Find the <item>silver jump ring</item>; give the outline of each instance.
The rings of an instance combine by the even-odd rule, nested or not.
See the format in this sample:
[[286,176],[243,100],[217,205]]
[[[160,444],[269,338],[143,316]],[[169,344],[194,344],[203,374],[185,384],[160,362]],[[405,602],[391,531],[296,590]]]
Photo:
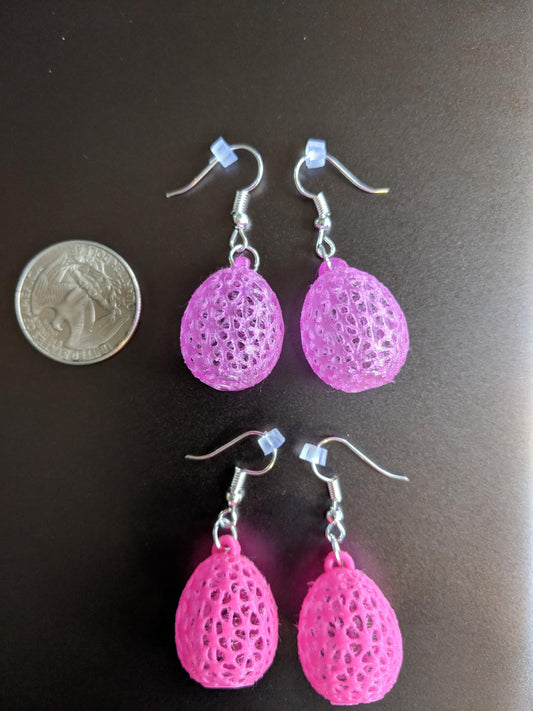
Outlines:
[[[318,256],[328,262],[333,257],[336,252],[336,247],[334,243],[329,236],[325,235],[321,235],[317,240],[316,246],[315,250]],[[324,245],[325,245],[330,249],[327,253]]]
[[334,540],[330,541],[331,543],[333,552],[335,556],[337,562],[340,566],[344,566],[344,563],[340,555],[341,550],[338,541],[334,539]]
[[234,255],[238,253],[239,254],[243,254],[244,252],[248,252],[252,255],[254,259],[254,263],[253,270],[257,272],[260,264],[260,258],[258,253],[256,249],[248,245],[247,246],[235,245],[231,250],[229,256],[230,265],[234,266],[235,264]]
[[[219,538],[219,527],[216,522],[213,528],[213,539],[215,544],[218,549],[222,548]],[[235,540],[238,540],[237,531],[235,526],[231,526],[230,530]]]
[[[248,248],[249,243],[247,238],[242,228],[238,227],[235,227],[230,238],[230,246],[233,250],[234,247],[240,246],[245,249]],[[241,242],[237,242],[237,237],[240,237]]]

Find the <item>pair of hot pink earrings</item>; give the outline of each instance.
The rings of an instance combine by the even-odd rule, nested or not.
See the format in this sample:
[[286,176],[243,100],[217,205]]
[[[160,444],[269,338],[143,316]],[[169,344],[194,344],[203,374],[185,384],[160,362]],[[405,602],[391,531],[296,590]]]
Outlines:
[[[301,337],[304,353],[313,371],[326,383],[345,392],[358,392],[390,383],[404,364],[409,346],[408,328],[402,310],[388,289],[373,276],[347,265],[345,261],[334,257],[336,247],[330,236],[331,222],[329,207],[323,193],[313,194],[302,186],[299,175],[304,162],[310,170],[330,163],[357,188],[370,193],[388,193],[388,188],[375,189],[364,184],[327,151],[324,140],[309,139],[305,153],[294,167],[294,181],[299,192],[314,202],[319,215],[314,223],[318,233],[315,252],[323,260],[318,277],[307,293],[301,316]],[[258,271],[260,261],[258,251],[250,245],[246,234],[250,221],[246,211],[250,192],[258,186],[263,174],[263,161],[258,151],[246,144],[229,145],[221,137],[210,146],[213,156],[207,166],[185,187],[165,194],[170,197],[187,192],[198,183],[219,163],[226,167],[237,161],[236,150],[249,151],[257,160],[258,172],[254,181],[244,189],[237,190],[232,211],[234,227],[230,240],[229,267],[218,270],[204,281],[191,297],[182,319],[180,340],[183,357],[191,372],[204,383],[218,390],[239,391],[256,385],[269,375],[279,359],[283,342],[284,326],[280,304],[274,292]]]
[[[327,484],[331,502],[327,517],[326,536],[333,549],[324,560],[324,571],[311,586],[302,604],[298,626],[298,651],[304,673],[315,690],[335,705],[349,705],[380,700],[395,684],[403,659],[402,638],[395,613],[378,586],[361,571],[356,569],[352,557],[339,547],[346,535],[343,520],[341,487],[338,476],[327,477],[317,469],[326,463],[327,451],[325,445],[332,442],[342,443],[377,471],[390,478],[408,481],[406,477],[384,470],[346,440],[338,437],[327,437],[317,444],[304,444],[299,457],[310,463],[314,473]],[[226,495],[227,505],[219,514],[214,526],[212,554],[197,567],[183,590],[176,613],[175,632],[177,652],[182,665],[193,679],[208,688],[238,688],[251,686],[265,674],[274,659],[278,640],[278,616],[276,604],[268,583],[252,561],[242,555],[237,533],[238,507],[243,500],[245,479],[248,475],[259,476],[271,470],[276,462],[278,450],[285,440],[278,429],[266,432],[248,431],[207,455],[186,457],[198,460],[209,459],[247,437],[256,435],[263,454],[271,456],[269,463],[259,471],[236,466],[232,482]]]

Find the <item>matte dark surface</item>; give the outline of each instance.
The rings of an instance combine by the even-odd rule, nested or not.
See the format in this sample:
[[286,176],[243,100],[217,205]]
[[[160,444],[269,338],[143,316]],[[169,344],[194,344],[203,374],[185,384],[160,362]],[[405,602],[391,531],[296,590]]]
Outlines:
[[[341,450],[331,454],[342,475],[348,536],[346,547],[388,596],[397,613],[404,636],[405,658],[398,684],[375,709],[455,711],[525,711],[533,704],[531,640],[531,354],[528,344],[531,320],[532,155],[531,2],[378,2],[3,2],[0,13],[1,109],[1,240],[3,515],[2,702],[10,710],[328,709],[330,704],[314,693],[298,666],[295,623],[307,581],[318,575],[327,546],[323,534],[327,490],[295,456],[301,443],[332,433],[348,437],[385,466],[411,476],[410,485],[385,480]],[[241,542],[271,583],[281,613],[280,646],[273,667],[256,687],[238,692],[207,691],[190,681],[175,657],[173,615],[185,580],[210,547],[209,534],[231,476],[231,463],[254,452],[252,445],[205,464],[184,461],[185,452],[203,452],[246,429],[278,426],[289,439],[272,474],[250,482],[242,511]],[[411,352],[395,384],[354,396],[330,390],[310,372],[299,347],[299,310],[319,263],[314,254],[314,205],[295,194],[291,170],[309,137],[326,137],[330,151],[371,184],[391,186],[390,196],[367,196],[353,189],[330,169],[308,180],[329,197],[339,257],[383,280],[403,306],[410,329]],[[250,202],[251,240],[262,256],[261,272],[278,294],[288,328],[280,363],[263,385],[240,393],[217,393],[193,379],[178,354],[178,324],[189,296],[207,274],[226,264],[233,192],[253,176],[252,161],[215,174],[188,196],[167,201],[162,193],[185,182],[207,162],[209,143],[222,133],[230,142],[249,142],[263,153],[267,177]],[[32,255],[53,242],[75,238],[98,240],[124,255],[139,278],[145,304],[138,332],[122,352],[104,363],[77,369],[48,360],[29,345],[15,322],[12,297],[19,274]]]

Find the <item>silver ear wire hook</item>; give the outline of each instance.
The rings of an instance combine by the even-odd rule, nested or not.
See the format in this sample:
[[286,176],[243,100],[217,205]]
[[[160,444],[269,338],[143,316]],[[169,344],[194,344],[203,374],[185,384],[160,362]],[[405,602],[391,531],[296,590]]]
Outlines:
[[[352,172],[337,159],[328,153],[326,153],[325,160],[335,167],[346,179],[356,187],[365,192],[372,194],[387,194],[391,190],[387,187],[381,188],[374,188],[366,184],[355,176]],[[307,161],[307,156],[304,155],[297,163],[294,170],[294,178],[297,189],[302,195],[310,199],[315,200],[319,194],[314,194],[308,191],[303,187],[299,178],[299,173],[303,163]]]
[[235,226],[230,239],[230,247],[229,260],[231,264],[235,264],[235,255],[247,251],[254,257],[254,268],[256,272],[261,262],[257,250],[250,246],[245,231],[250,227],[250,220],[246,211],[249,199],[249,195],[259,184],[263,176],[264,166],[260,153],[250,145],[241,143],[229,145],[220,137],[211,147],[213,155],[206,167],[185,186],[165,193],[167,198],[184,194],[196,186],[219,163],[226,167],[237,160],[234,151],[243,150],[252,154],[257,162],[257,173],[255,179],[246,187],[236,191],[235,197],[231,213]]
[[[343,444],[354,453],[363,461],[376,471],[389,478],[404,481],[409,481],[408,477],[390,472],[380,466],[347,440],[339,437],[332,436],[322,439],[316,447],[321,448],[326,444],[333,442],[337,442]],[[315,462],[310,462],[313,471],[318,478],[327,483],[334,481],[338,477],[327,477],[320,473]]]
[[307,142],[305,155],[299,159],[294,169],[293,175],[296,188],[304,197],[313,200],[319,216],[314,220],[314,226],[319,232],[315,249],[318,256],[326,261],[329,267],[330,261],[336,251],[336,247],[329,235],[332,226],[330,209],[323,192],[315,194],[307,190],[302,186],[299,175],[302,166],[305,162],[310,169],[324,166],[326,161],[335,167],[349,182],[362,191],[373,194],[385,194],[389,193],[389,188],[373,188],[359,179],[337,159],[326,152],[325,142],[315,139],[311,139]]
[[[236,437],[227,443],[214,450],[211,452],[204,455],[193,455],[189,454],[185,455],[185,459],[196,460],[198,461],[210,459],[225,451],[248,437],[257,436],[260,441],[267,437],[271,433],[252,430],[244,433]],[[241,467],[240,469],[247,474],[254,476],[258,476],[268,472],[273,468],[277,458],[277,446],[271,450],[272,456],[268,465],[264,468],[260,470],[254,470],[246,469]]]
[[238,506],[244,498],[244,485],[247,475],[258,476],[266,473],[272,469],[276,461],[278,448],[284,443],[285,439],[277,428],[266,432],[251,430],[240,435],[209,453],[202,455],[186,455],[185,459],[198,460],[206,460],[214,457],[246,438],[253,436],[258,437],[258,442],[265,455],[272,454],[270,461],[262,470],[254,470],[236,466],[231,484],[226,494],[228,506],[219,513],[213,528],[213,538],[217,548],[221,548],[219,537],[221,529],[229,529],[237,541]]
[[340,553],[340,546],[346,535],[346,530],[343,524],[344,517],[341,505],[342,499],[342,493],[338,476],[327,477],[318,471],[317,465],[324,465],[326,461],[327,451],[323,446],[332,442],[337,442],[343,444],[376,471],[389,478],[405,481],[409,481],[408,477],[390,472],[377,464],[347,440],[336,436],[323,438],[317,445],[304,444],[299,457],[309,462],[315,475],[327,484],[331,504],[327,514],[328,523],[325,534],[332,547],[336,559],[339,565],[344,565]]
[[[233,144],[228,146],[231,151],[244,150],[252,154],[256,160],[258,168],[257,176],[248,186],[237,191],[238,192],[244,192],[248,193],[254,190],[259,184],[262,178],[264,170],[264,166],[262,158],[259,152],[255,149],[247,144]],[[203,178],[207,176],[214,167],[221,162],[221,158],[214,155],[200,173],[196,176],[186,185],[178,189],[166,192],[165,196],[169,198],[183,194],[189,191],[197,185]]]

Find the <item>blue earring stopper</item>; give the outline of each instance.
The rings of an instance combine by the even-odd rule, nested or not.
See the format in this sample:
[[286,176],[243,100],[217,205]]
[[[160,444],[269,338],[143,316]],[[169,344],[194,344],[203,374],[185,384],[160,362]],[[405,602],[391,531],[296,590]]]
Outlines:
[[209,148],[215,157],[221,164],[225,168],[237,161],[238,157],[223,138],[219,137]]
[[310,169],[322,167],[325,165],[327,152],[326,147],[326,142],[321,139],[309,139],[306,144],[305,152],[306,160],[306,166]]
[[279,448],[285,441],[285,438],[277,428],[274,428],[263,435],[258,441],[260,447],[265,455],[271,454],[274,450]]
[[305,443],[300,453],[299,458],[312,464],[323,466],[326,464],[328,452],[326,449],[309,443]]

